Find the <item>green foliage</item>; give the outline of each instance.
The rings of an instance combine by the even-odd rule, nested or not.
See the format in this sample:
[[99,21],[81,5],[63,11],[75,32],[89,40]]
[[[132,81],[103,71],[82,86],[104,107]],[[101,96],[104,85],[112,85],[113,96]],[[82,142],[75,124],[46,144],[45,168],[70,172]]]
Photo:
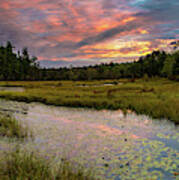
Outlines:
[[36,58],[34,57],[30,58],[27,47],[23,49],[22,56],[19,50],[17,54],[13,52],[13,47],[10,42],[7,42],[7,43],[6,47],[0,46],[0,80],[35,80],[39,70],[38,71],[38,67],[36,63]]
[[70,163],[65,160],[59,164],[55,171],[52,167],[50,161],[36,154],[27,152],[17,149],[15,152],[7,153],[3,160],[3,161],[0,162],[0,179],[9,180],[26,180],[24,179],[33,180],[91,180],[93,179],[89,173],[84,173],[84,169],[76,170],[74,168]]
[[8,116],[7,116],[0,114],[0,136],[13,137],[19,138],[23,138],[28,137],[28,129],[22,126],[15,118]]
[[174,57],[170,57],[168,56],[165,61],[164,64],[162,71],[163,72],[161,72],[164,77],[171,77],[173,74],[174,65],[176,62],[175,58]]
[[85,67],[76,67],[68,69],[69,68],[50,69],[46,69],[40,70],[44,73],[43,76],[41,76],[43,80],[75,80],[73,81],[82,80],[97,80],[108,79],[131,78],[141,78],[147,75],[149,77],[156,77],[154,76],[162,77],[166,77],[176,79],[178,78],[176,78],[179,74],[178,66],[179,53],[177,52],[176,52],[172,54],[167,54],[166,52],[162,51],[153,51],[152,53],[147,55],[147,56],[139,58],[139,59],[140,60],[129,63],[125,63],[117,64],[118,63],[102,64],[93,66]]
[[131,78],[142,78],[146,74],[150,77],[158,76],[161,77],[167,77],[171,79],[178,79],[179,73],[179,51],[169,54],[163,51],[154,51],[150,54],[144,57],[139,58],[139,60],[134,62],[117,64],[117,63],[103,64],[85,67],[56,68],[44,69],[46,68],[40,68],[37,62],[37,57],[30,57],[29,53],[27,48],[23,48],[22,53],[19,50],[17,54],[13,52],[13,46],[8,41],[6,47],[0,46],[0,80],[71,80],[75,81],[80,80],[99,80],[108,79]]
[[[116,80],[114,85],[114,80],[98,81],[60,81],[20,82],[8,82],[9,85],[24,86],[26,91],[22,92],[0,92],[0,97],[13,100],[29,102],[41,102],[47,104],[60,106],[79,107],[85,107],[99,109],[121,109],[125,111],[128,109],[131,109],[138,113],[150,115],[151,117],[158,118],[165,118],[169,119],[178,124],[179,122],[179,87],[178,82],[172,81],[166,79],[152,78],[147,77],[147,81],[142,79],[136,79],[134,82],[130,82],[128,79]],[[0,85],[5,85],[7,82],[0,82]],[[107,84],[112,84],[109,86],[105,84]]]

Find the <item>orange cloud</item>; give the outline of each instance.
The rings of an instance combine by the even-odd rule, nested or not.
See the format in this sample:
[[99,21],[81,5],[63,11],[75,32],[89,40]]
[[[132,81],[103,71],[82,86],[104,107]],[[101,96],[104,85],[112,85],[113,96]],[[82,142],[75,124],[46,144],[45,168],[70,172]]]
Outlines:
[[11,8],[10,3],[6,2],[2,2],[0,5],[0,8],[7,10],[9,10]]
[[[73,0],[70,1],[66,0],[54,0],[50,1],[44,0],[33,0],[29,1],[21,0],[13,1],[15,0],[1,0],[0,7],[1,8],[0,15],[1,28],[0,31],[2,41],[7,40],[17,41],[18,48],[28,45],[32,52],[36,53],[40,60],[46,59],[55,60],[63,59],[67,61],[71,61],[79,59],[109,59],[121,59],[133,60],[133,57],[138,57],[142,55],[145,55],[155,49],[167,49],[170,42],[174,40],[171,39],[178,37],[176,30],[178,26],[173,16],[172,20],[168,19],[172,13],[168,14],[164,13],[160,17],[156,15],[152,8],[146,13],[144,10],[140,11],[140,7],[132,7],[130,2],[123,0],[120,1],[116,0],[111,1],[101,0],[100,1],[94,0],[77,1]],[[164,15],[166,18],[161,19]],[[169,6],[166,11],[171,8]],[[163,13],[159,11],[158,14]],[[156,3],[152,0],[154,4]]]

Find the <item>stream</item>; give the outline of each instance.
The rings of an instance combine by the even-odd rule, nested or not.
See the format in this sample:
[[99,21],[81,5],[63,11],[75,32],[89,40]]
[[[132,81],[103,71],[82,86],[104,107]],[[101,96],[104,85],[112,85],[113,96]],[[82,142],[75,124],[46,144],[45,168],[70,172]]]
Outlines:
[[90,109],[77,108],[59,107],[45,105],[38,103],[27,103],[12,101],[8,101],[0,99],[0,112],[9,113],[16,117],[22,124],[27,125],[34,135],[34,140],[27,140],[26,142],[10,141],[6,138],[0,137],[0,151],[6,151],[13,148],[18,144],[23,148],[29,151],[35,151],[43,155],[47,158],[52,158],[55,163],[59,162],[60,158],[65,157],[80,164],[85,167],[94,170],[96,177],[100,179],[129,180],[143,179],[150,180],[158,179],[167,180],[175,180],[179,177],[174,175],[175,172],[179,172],[179,127],[174,125],[172,122],[165,120],[153,120],[147,116],[143,115],[137,115],[134,113],[129,113],[125,116],[120,110],[116,111],[104,110],[98,111]]

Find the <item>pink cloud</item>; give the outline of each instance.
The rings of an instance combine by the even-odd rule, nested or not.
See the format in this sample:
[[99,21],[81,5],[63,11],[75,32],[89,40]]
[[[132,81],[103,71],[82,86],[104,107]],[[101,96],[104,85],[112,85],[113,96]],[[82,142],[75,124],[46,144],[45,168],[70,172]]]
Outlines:
[[[154,15],[155,11],[151,13],[154,8],[149,9],[146,12],[136,5],[132,6],[129,1],[123,0],[119,1],[115,0],[111,1],[103,0],[87,0],[83,1],[71,0],[72,1],[64,0],[59,1],[57,0],[46,1],[48,0],[33,0],[29,1],[21,0],[1,0],[0,6],[1,10],[0,13],[1,27],[3,36],[0,41],[13,40],[20,49],[23,46],[29,46],[29,48],[41,60],[46,59],[58,60],[62,58],[68,61],[72,61],[78,59],[87,59],[112,58],[121,60],[123,58],[127,59],[144,55],[149,52],[157,48],[162,49],[169,40],[165,36],[173,33],[176,38],[179,36],[175,33],[174,33],[177,28],[177,24],[174,17],[171,21],[159,18],[159,16]],[[171,30],[165,30],[165,26],[159,26],[168,24],[172,23]],[[168,14],[167,19],[172,14]],[[162,38],[167,40],[165,42]]]

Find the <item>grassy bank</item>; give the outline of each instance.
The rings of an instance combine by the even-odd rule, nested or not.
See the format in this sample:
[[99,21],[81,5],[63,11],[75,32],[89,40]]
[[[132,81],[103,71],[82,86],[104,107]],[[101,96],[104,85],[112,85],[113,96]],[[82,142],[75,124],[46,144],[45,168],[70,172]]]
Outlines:
[[0,136],[4,136],[8,137],[13,138],[13,137],[22,139],[27,137],[29,136],[29,132],[27,128],[23,127],[19,122],[19,121],[14,118],[9,116],[10,115],[6,115],[0,114]]
[[24,151],[19,150],[15,150],[17,151],[9,153],[3,158],[0,162],[0,179],[3,180],[26,180],[24,179],[33,180],[91,180],[93,179],[90,174],[91,173],[84,173],[83,169],[78,170],[74,169],[74,166],[66,161],[62,161],[58,167],[56,167],[52,168],[51,163],[50,161],[33,153],[29,153]]
[[150,116],[154,118],[166,118],[178,124],[179,124],[179,83],[165,79],[152,78],[154,79],[141,79],[133,81],[125,79],[126,80],[106,81],[84,81],[86,82],[78,81],[74,82],[70,81],[61,81],[21,82],[0,82],[0,85],[6,86],[20,86],[25,88],[25,92],[0,92],[0,97],[12,100],[22,101],[29,102],[41,102],[47,104],[60,106],[81,107],[85,107],[99,109],[121,109],[125,111],[129,108],[139,114],[145,114]]
[[[89,172],[86,172],[86,170],[80,167],[73,166],[73,163],[70,163],[64,159],[61,162],[57,167],[52,166],[52,164],[50,160],[33,153],[22,150],[18,148],[14,151],[10,152],[5,152],[0,149],[0,180],[26,180],[24,179],[32,180],[90,180],[94,179]],[[27,128],[23,127],[20,122],[16,119],[8,115],[0,114],[0,136],[5,137],[11,138],[23,139],[28,137],[32,137],[32,135]]]

